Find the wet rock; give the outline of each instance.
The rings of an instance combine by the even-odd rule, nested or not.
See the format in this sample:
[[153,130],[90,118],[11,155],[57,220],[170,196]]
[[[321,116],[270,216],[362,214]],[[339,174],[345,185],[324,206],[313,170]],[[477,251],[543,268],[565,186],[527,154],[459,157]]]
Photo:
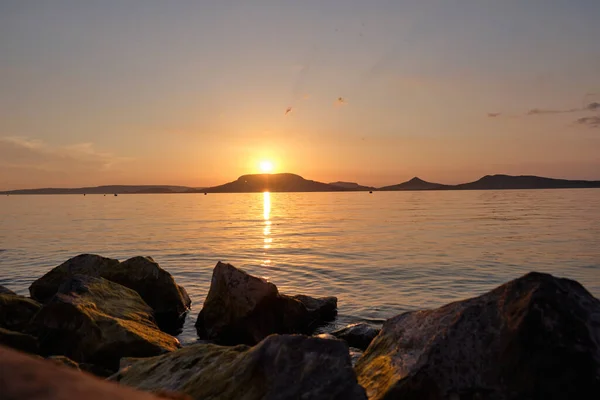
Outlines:
[[33,323],[40,340],[42,354],[55,355],[64,355],[80,363],[92,363],[108,369],[117,370],[120,357],[149,357],[175,350],[180,346],[177,339],[159,330],[152,316],[152,310],[135,291],[105,279],[82,275],[75,275],[61,285],[57,294],[34,318]]
[[341,329],[331,332],[332,335],[347,342],[349,346],[364,350],[368,347],[371,342],[379,333],[380,329],[365,323],[358,323],[349,325]]
[[404,313],[386,321],[380,334],[376,337],[355,367],[359,381],[366,390],[370,399],[528,399],[596,399],[600,393],[600,302],[575,281],[556,278],[548,274],[530,273],[479,297],[453,303],[437,309]]
[[0,327],[0,345],[7,346],[17,350],[29,353],[35,354],[39,351],[39,347],[37,339],[34,336],[13,331]]
[[3,293],[5,294],[0,294],[0,327],[23,333],[29,333],[29,324],[35,314],[41,309],[41,305],[35,301],[18,295]]
[[16,293],[1,285],[0,286],[0,294],[7,294],[16,295]]
[[358,385],[350,363],[347,347],[342,341],[314,338],[298,335],[272,335],[254,347],[242,345],[227,347],[210,344],[202,344],[192,345],[167,355],[136,361],[111,378],[123,384],[150,391],[160,389],[182,392],[197,400],[238,399],[248,400],[261,399],[337,399],[341,400],[366,399],[364,390]]
[[289,296],[280,294],[275,285],[261,278],[255,277],[229,264],[219,262],[214,269],[210,289],[196,323],[199,338],[211,340],[221,344],[256,344],[267,336],[274,333],[311,333],[328,318],[335,314],[338,300],[334,297],[316,299],[306,296]]
[[169,332],[176,332],[180,330],[187,312],[191,304],[191,300],[184,288],[176,284],[174,278],[150,257],[134,257],[121,263],[118,260],[91,254],[83,254],[70,259],[53,269],[33,283],[29,288],[32,298],[44,303],[49,301],[64,281],[77,274],[103,278],[120,284],[137,292],[154,311],[155,317],[160,327]]
[[67,367],[80,371],[79,364],[67,357],[63,356],[50,356],[46,359],[58,365],[66,366]]
[[61,400],[74,399],[97,400],[158,400],[151,394],[95,378],[72,369],[59,367],[43,359],[37,359],[28,355],[0,346],[0,399],[5,400]]

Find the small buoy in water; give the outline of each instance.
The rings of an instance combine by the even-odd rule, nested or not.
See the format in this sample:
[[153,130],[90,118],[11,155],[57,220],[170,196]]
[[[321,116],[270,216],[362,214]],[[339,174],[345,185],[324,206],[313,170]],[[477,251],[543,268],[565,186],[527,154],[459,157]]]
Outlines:
[[372,194],[374,192],[370,191],[369,190],[369,194]]
[[117,197],[119,195],[115,193],[114,196]]
[[83,195],[86,196],[85,192]]
[[207,195],[206,191],[204,194],[205,195]]

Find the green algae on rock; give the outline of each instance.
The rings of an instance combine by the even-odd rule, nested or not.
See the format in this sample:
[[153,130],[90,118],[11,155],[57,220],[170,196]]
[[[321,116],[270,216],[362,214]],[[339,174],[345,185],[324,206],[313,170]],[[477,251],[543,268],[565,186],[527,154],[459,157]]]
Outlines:
[[351,365],[348,349],[344,342],[299,335],[271,335],[254,347],[242,345],[228,347],[211,344],[195,344],[165,355],[151,358],[125,361],[126,367],[110,378],[123,384],[150,391],[163,389],[182,392],[195,399],[209,400],[228,399],[251,400],[265,399],[366,400],[365,392],[358,384]]
[[105,279],[82,275],[75,275],[63,283],[55,296],[34,318],[33,323],[40,340],[42,354],[53,355],[64,355],[78,362],[93,363],[110,369],[117,370],[120,357],[132,356],[145,357],[158,355],[181,347],[177,339],[159,330],[153,319],[152,310],[135,291]]
[[158,265],[151,257],[134,257],[121,263],[117,260],[92,254],[82,254],[68,260],[62,264],[56,267],[34,282],[29,288],[32,298],[44,303],[50,300],[64,281],[77,274],[103,278],[120,284],[137,292],[153,310],[158,324],[163,330],[173,333],[180,329],[184,318],[191,305],[191,301],[185,289],[177,284],[172,276]]

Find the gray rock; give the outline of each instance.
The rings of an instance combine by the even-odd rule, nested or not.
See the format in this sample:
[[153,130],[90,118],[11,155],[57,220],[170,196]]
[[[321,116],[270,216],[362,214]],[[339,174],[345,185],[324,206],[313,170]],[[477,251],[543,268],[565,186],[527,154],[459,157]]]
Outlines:
[[341,329],[331,332],[332,335],[347,342],[349,346],[364,350],[367,348],[372,341],[379,333],[380,329],[365,323],[358,323],[349,325]]
[[105,279],[82,275],[75,275],[61,285],[57,294],[34,318],[33,324],[40,340],[42,354],[53,355],[64,355],[75,361],[96,364],[107,369],[118,370],[119,358],[129,356],[140,357],[157,355],[174,350],[180,347],[178,340],[158,329],[152,316],[152,310],[135,291]]
[[147,359],[136,360],[110,379],[150,392],[159,389],[182,392],[198,400],[236,399],[245,400],[324,399],[343,400],[366,399],[364,391],[357,383],[345,343],[338,340],[327,340],[297,335],[272,335],[254,347],[242,345],[227,347],[210,344],[195,344],[166,355]]
[[200,338],[214,341],[221,344],[255,344],[271,334],[301,333],[310,334],[321,324],[334,315],[337,308],[337,301],[336,297],[316,298],[305,296],[289,296],[280,294],[275,285],[263,279],[252,276],[232,265],[219,262],[214,269],[210,289],[196,323],[196,328]]
[[4,294],[0,294],[0,327],[10,330],[23,333],[30,333],[29,325],[34,315],[41,309],[41,305],[34,300],[13,294],[2,293]]
[[186,313],[191,305],[191,301],[185,289],[177,284],[172,276],[162,268],[150,257],[134,257],[121,263],[117,260],[91,254],[83,254],[70,259],[53,269],[33,283],[29,288],[32,298],[44,303],[50,301],[62,283],[75,275],[86,275],[94,277],[100,277],[120,284],[137,292],[153,310],[157,322],[163,330],[173,333],[177,332],[181,329]]
[[575,281],[556,278],[546,274],[530,273],[481,296],[449,304],[437,309],[404,313],[386,321],[380,334],[376,337],[355,367],[360,384],[365,388],[370,399],[509,399],[596,399],[600,394],[600,302]]

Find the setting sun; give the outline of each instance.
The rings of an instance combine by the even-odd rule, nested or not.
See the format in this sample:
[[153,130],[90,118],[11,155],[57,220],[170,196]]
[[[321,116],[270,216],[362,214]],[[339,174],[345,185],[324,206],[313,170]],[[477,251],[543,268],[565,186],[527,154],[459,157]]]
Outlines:
[[270,161],[264,160],[266,161],[261,161],[259,165],[260,169],[263,173],[269,173],[273,171],[273,163]]

